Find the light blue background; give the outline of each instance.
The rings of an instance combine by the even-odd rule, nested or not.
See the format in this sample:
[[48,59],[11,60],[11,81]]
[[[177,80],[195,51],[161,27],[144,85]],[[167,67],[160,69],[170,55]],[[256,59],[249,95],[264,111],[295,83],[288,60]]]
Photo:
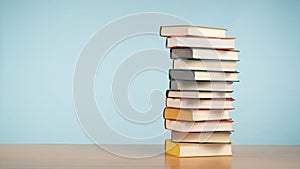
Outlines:
[[[1,0],[0,5],[0,143],[92,143],[85,134],[78,123],[73,105],[72,94],[72,82],[76,61],[82,47],[91,35],[106,24],[120,17],[134,13],[145,12],[163,12],[181,17],[196,25],[228,28],[228,35],[237,37],[236,47],[241,50],[238,68],[240,72],[240,83],[234,85],[236,102],[235,103],[236,110],[232,112],[236,132],[232,135],[232,139],[235,144],[300,144],[299,124],[300,114],[299,100],[300,90],[299,85],[300,81],[299,77],[300,69],[299,63],[300,25],[299,19],[300,13],[300,1],[185,1],[185,4],[181,1],[124,1],[122,5],[119,1],[47,1],[29,0],[25,1]],[[156,81],[155,88],[166,90],[168,86],[168,80],[165,74],[153,71],[149,71],[136,78],[131,91],[135,106],[140,110],[146,110],[150,107],[145,90],[151,90],[151,81]],[[135,49],[135,44],[146,43],[139,48],[150,46],[166,50],[164,38],[150,36],[125,42],[122,49]],[[146,131],[141,130],[140,133],[130,133],[130,127],[123,126],[125,130],[133,136],[141,136],[145,133],[156,134],[164,131],[161,119],[156,127]],[[111,55],[106,62],[119,61]],[[112,106],[105,108],[106,114],[114,108]],[[109,77],[113,75],[110,71],[106,71],[105,76]],[[122,119],[116,122],[122,125]],[[100,82],[98,87],[102,87]]]

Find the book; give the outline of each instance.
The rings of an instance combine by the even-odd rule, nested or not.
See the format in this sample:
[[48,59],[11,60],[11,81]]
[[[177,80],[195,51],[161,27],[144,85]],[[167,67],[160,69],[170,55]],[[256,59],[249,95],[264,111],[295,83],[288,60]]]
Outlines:
[[211,82],[197,81],[193,81],[175,80],[171,80],[169,86],[171,90],[182,90],[201,91],[218,91],[231,92],[233,91],[232,82]]
[[240,60],[238,58],[239,51],[237,50],[220,50],[205,48],[171,48],[170,51],[170,55],[172,59],[176,59],[180,58],[187,59],[203,59],[222,60],[229,60],[236,61]]
[[211,71],[197,70],[193,70],[175,69],[170,69],[169,74],[169,79],[174,80],[172,79],[179,80],[183,80],[210,81],[230,81],[234,82],[238,81],[238,75],[237,77],[238,72],[234,71]]
[[165,159],[165,163],[168,169],[232,169],[231,160],[232,162],[232,157],[230,156],[207,157],[195,158],[179,158],[175,156],[171,155],[170,155],[166,153],[164,157]]
[[206,121],[199,121],[195,122],[191,121],[185,121],[173,120],[165,119],[165,128],[171,130],[181,132],[233,132],[232,125],[233,120],[224,120]]
[[219,37],[223,38],[226,37],[226,31],[228,30],[221,28],[215,28],[199,26],[181,25],[177,25],[179,26],[161,26],[160,29],[160,35],[164,37],[177,36],[193,36],[212,37]]
[[203,99],[185,98],[167,98],[166,101],[166,106],[169,107],[173,108],[190,109],[232,109],[232,102],[235,100],[232,98],[221,98],[207,99]]
[[183,142],[202,143],[228,143],[230,142],[230,138],[231,132],[199,132],[195,133],[187,132],[182,132],[172,131],[171,138],[172,142]]
[[235,38],[213,38],[195,37],[168,37],[167,40],[166,46],[167,48],[186,47],[198,47],[216,49],[224,49],[233,50],[234,48],[235,42]]
[[176,143],[169,140],[166,140],[165,143],[165,149],[167,154],[179,157],[188,157],[207,156],[228,156],[232,155],[231,144],[232,143],[224,144],[212,144],[214,143],[208,144],[186,143]]
[[164,111],[163,115],[165,119],[175,120],[186,121],[201,121],[214,120],[218,120],[231,119],[230,115],[229,114],[229,110],[231,110],[232,109],[218,110],[214,110],[208,109],[210,110],[188,109],[170,108],[168,108],[168,107],[164,109]]
[[229,98],[231,93],[230,91],[222,92],[224,91],[219,92],[221,91],[202,91],[184,90],[167,90],[166,95],[167,97],[172,98]]
[[229,61],[211,60],[206,60],[188,59],[175,59],[177,60],[173,60],[173,68],[175,69],[179,69],[198,70],[203,70],[228,71],[236,71],[236,61]]

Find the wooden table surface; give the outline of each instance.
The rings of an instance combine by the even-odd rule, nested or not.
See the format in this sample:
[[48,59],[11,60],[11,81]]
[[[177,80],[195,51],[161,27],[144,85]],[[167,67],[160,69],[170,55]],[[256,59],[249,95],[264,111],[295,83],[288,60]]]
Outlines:
[[[183,168],[192,169],[196,168],[211,169],[270,169],[300,169],[300,146],[233,146],[233,151],[234,155],[231,157],[212,157],[190,158],[178,158],[166,155],[161,153],[161,154],[146,158],[131,158],[121,157],[107,152],[103,150],[96,145],[77,145],[73,144],[63,145],[59,144],[45,145],[27,145],[19,144],[15,145],[7,144],[2,144],[0,147],[0,168],[28,169],[37,168],[42,168],[46,169],[56,168],[63,169],[67,168],[86,169],[102,168],[109,169],[121,168],[130,169],[148,169],[152,168],[157,169],[163,168],[178,169]],[[163,150],[163,145],[111,145],[112,149],[120,151],[123,155],[127,153],[133,155],[142,156],[156,153]]]

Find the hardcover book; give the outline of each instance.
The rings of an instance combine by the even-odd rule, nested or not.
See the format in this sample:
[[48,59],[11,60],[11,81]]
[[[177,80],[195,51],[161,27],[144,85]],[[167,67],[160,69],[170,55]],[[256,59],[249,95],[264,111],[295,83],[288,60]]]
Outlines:
[[232,156],[231,143],[225,144],[207,144],[187,143],[176,143],[166,139],[165,146],[166,153],[174,156],[181,157],[188,157],[207,156]]
[[226,31],[228,30],[221,28],[215,28],[199,26],[183,25],[179,25],[177,26],[161,26],[160,31],[160,35],[165,37],[176,36],[190,36],[209,37],[218,37],[225,38],[226,36]]

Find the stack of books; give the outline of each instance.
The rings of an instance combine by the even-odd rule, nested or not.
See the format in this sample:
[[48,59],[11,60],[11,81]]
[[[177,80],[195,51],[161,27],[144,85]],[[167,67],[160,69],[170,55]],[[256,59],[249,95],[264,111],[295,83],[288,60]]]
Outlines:
[[236,69],[236,64],[238,60],[238,51],[234,49],[235,38],[226,37],[226,29],[195,26],[162,26],[160,30],[160,35],[167,38],[166,47],[170,49],[170,55],[173,62],[173,68],[169,70],[170,88],[166,93],[166,107],[164,111],[165,124],[165,128],[171,131],[171,140],[166,140],[165,145],[165,153],[180,157],[214,156],[232,155],[230,136],[233,131],[232,124],[232,120],[229,111],[234,109],[232,104],[234,100],[231,96],[233,83],[238,81],[238,73]]

